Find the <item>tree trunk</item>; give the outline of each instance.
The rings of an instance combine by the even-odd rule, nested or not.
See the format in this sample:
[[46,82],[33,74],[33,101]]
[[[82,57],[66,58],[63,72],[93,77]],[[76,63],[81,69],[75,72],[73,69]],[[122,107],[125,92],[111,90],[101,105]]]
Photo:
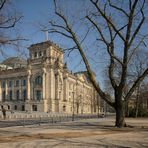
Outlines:
[[116,119],[115,126],[121,128],[121,127],[125,127],[126,126],[125,121],[124,117],[125,119],[125,109],[124,102],[121,100],[119,100],[116,102],[117,104],[115,108],[116,112]]
[[129,117],[129,101],[125,101],[125,117]]

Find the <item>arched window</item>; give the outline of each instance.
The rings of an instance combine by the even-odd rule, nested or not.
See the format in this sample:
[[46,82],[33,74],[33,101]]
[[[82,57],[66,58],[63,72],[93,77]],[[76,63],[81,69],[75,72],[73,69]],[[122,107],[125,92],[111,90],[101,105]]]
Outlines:
[[42,85],[42,77],[41,76],[37,76],[35,80],[35,84],[38,85]]

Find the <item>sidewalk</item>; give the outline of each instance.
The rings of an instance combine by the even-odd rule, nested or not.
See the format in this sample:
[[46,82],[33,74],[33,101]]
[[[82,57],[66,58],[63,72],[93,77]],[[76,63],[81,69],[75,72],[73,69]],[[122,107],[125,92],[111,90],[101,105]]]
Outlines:
[[59,123],[55,125],[48,125],[20,127],[0,128],[0,148],[37,148],[42,148],[46,147],[51,148],[122,148],[127,147],[125,148],[132,147],[137,148],[148,147],[148,119],[140,118],[142,119],[127,119],[127,124],[131,126],[128,128],[124,128],[120,129],[113,127],[114,123],[114,118],[102,118],[100,119],[91,119],[65,123]]

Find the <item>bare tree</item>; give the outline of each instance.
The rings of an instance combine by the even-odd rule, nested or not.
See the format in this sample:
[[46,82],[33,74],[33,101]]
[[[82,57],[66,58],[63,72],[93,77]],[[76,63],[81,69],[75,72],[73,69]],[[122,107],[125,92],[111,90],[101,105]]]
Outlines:
[[[96,0],[92,0],[88,1],[93,9],[88,10],[86,16],[80,21],[86,22],[91,25],[87,29],[85,28],[83,32],[85,34],[82,39],[79,34],[79,33],[74,27],[74,25],[69,18],[67,18],[61,10],[59,10],[58,4],[56,0],[54,0],[55,9],[55,13],[59,21],[58,22],[49,20],[50,26],[49,33],[56,33],[61,35],[69,39],[73,42],[73,47],[69,48],[69,50],[77,49],[81,56],[86,67],[90,80],[94,87],[101,97],[103,99],[111,106],[115,109],[116,113],[116,120],[115,124],[117,127],[121,127],[125,126],[125,103],[131,96],[136,88],[140,83],[148,74],[148,68],[144,69],[140,75],[134,81],[123,99],[123,91],[126,86],[128,66],[129,66],[129,62],[137,49],[144,44],[144,40],[145,40],[147,36],[146,32],[142,32],[142,26],[145,20],[145,0],[128,0],[123,4],[124,1],[119,1],[111,2],[110,0],[102,1]],[[107,93],[103,90],[95,78],[93,72],[90,61],[87,56],[85,48],[83,44],[88,35],[90,30],[95,32],[99,38],[96,38],[99,44],[101,44],[107,52],[109,57],[108,75],[114,92],[114,99]],[[118,64],[121,70],[121,74],[118,78],[118,81],[116,81],[117,75],[115,72],[115,63],[119,63]],[[117,54],[118,50],[120,50],[121,54]],[[77,21],[74,22],[79,25]],[[89,42],[86,43],[89,44]]]
[[[129,81],[134,81],[141,75],[145,68],[146,69],[148,66],[147,56],[148,58],[148,52],[143,52],[137,51],[133,57],[130,64],[128,72]],[[139,116],[138,115],[140,104],[141,100],[140,96],[142,89],[142,85],[143,87],[144,82],[141,82],[141,84],[137,85],[135,92],[134,92],[136,97],[135,100],[136,98],[135,103],[136,103],[135,106],[135,117]],[[145,80],[146,83],[147,81],[147,77],[143,80]]]
[[13,45],[18,46],[18,43],[23,40],[23,41],[26,39],[22,38],[19,34],[14,35],[14,34],[16,27],[17,23],[21,20],[22,16],[20,16],[20,14],[14,9],[13,9],[9,0],[0,0],[0,48],[1,46],[0,52],[2,55],[6,52],[2,50],[2,46]]

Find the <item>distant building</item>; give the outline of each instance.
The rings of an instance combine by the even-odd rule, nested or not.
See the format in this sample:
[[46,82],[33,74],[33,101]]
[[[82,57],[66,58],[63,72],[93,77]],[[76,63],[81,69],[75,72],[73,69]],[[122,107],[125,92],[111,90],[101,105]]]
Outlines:
[[76,113],[92,113],[97,112],[97,94],[93,87],[88,78],[87,72],[70,73],[67,67],[65,63],[64,65],[63,51],[55,44],[49,41],[39,43],[29,46],[29,53],[30,57],[27,61],[21,58],[15,57],[8,58],[7,60],[3,61],[0,67],[0,104],[9,107],[7,108],[13,110],[30,111],[55,112]]

